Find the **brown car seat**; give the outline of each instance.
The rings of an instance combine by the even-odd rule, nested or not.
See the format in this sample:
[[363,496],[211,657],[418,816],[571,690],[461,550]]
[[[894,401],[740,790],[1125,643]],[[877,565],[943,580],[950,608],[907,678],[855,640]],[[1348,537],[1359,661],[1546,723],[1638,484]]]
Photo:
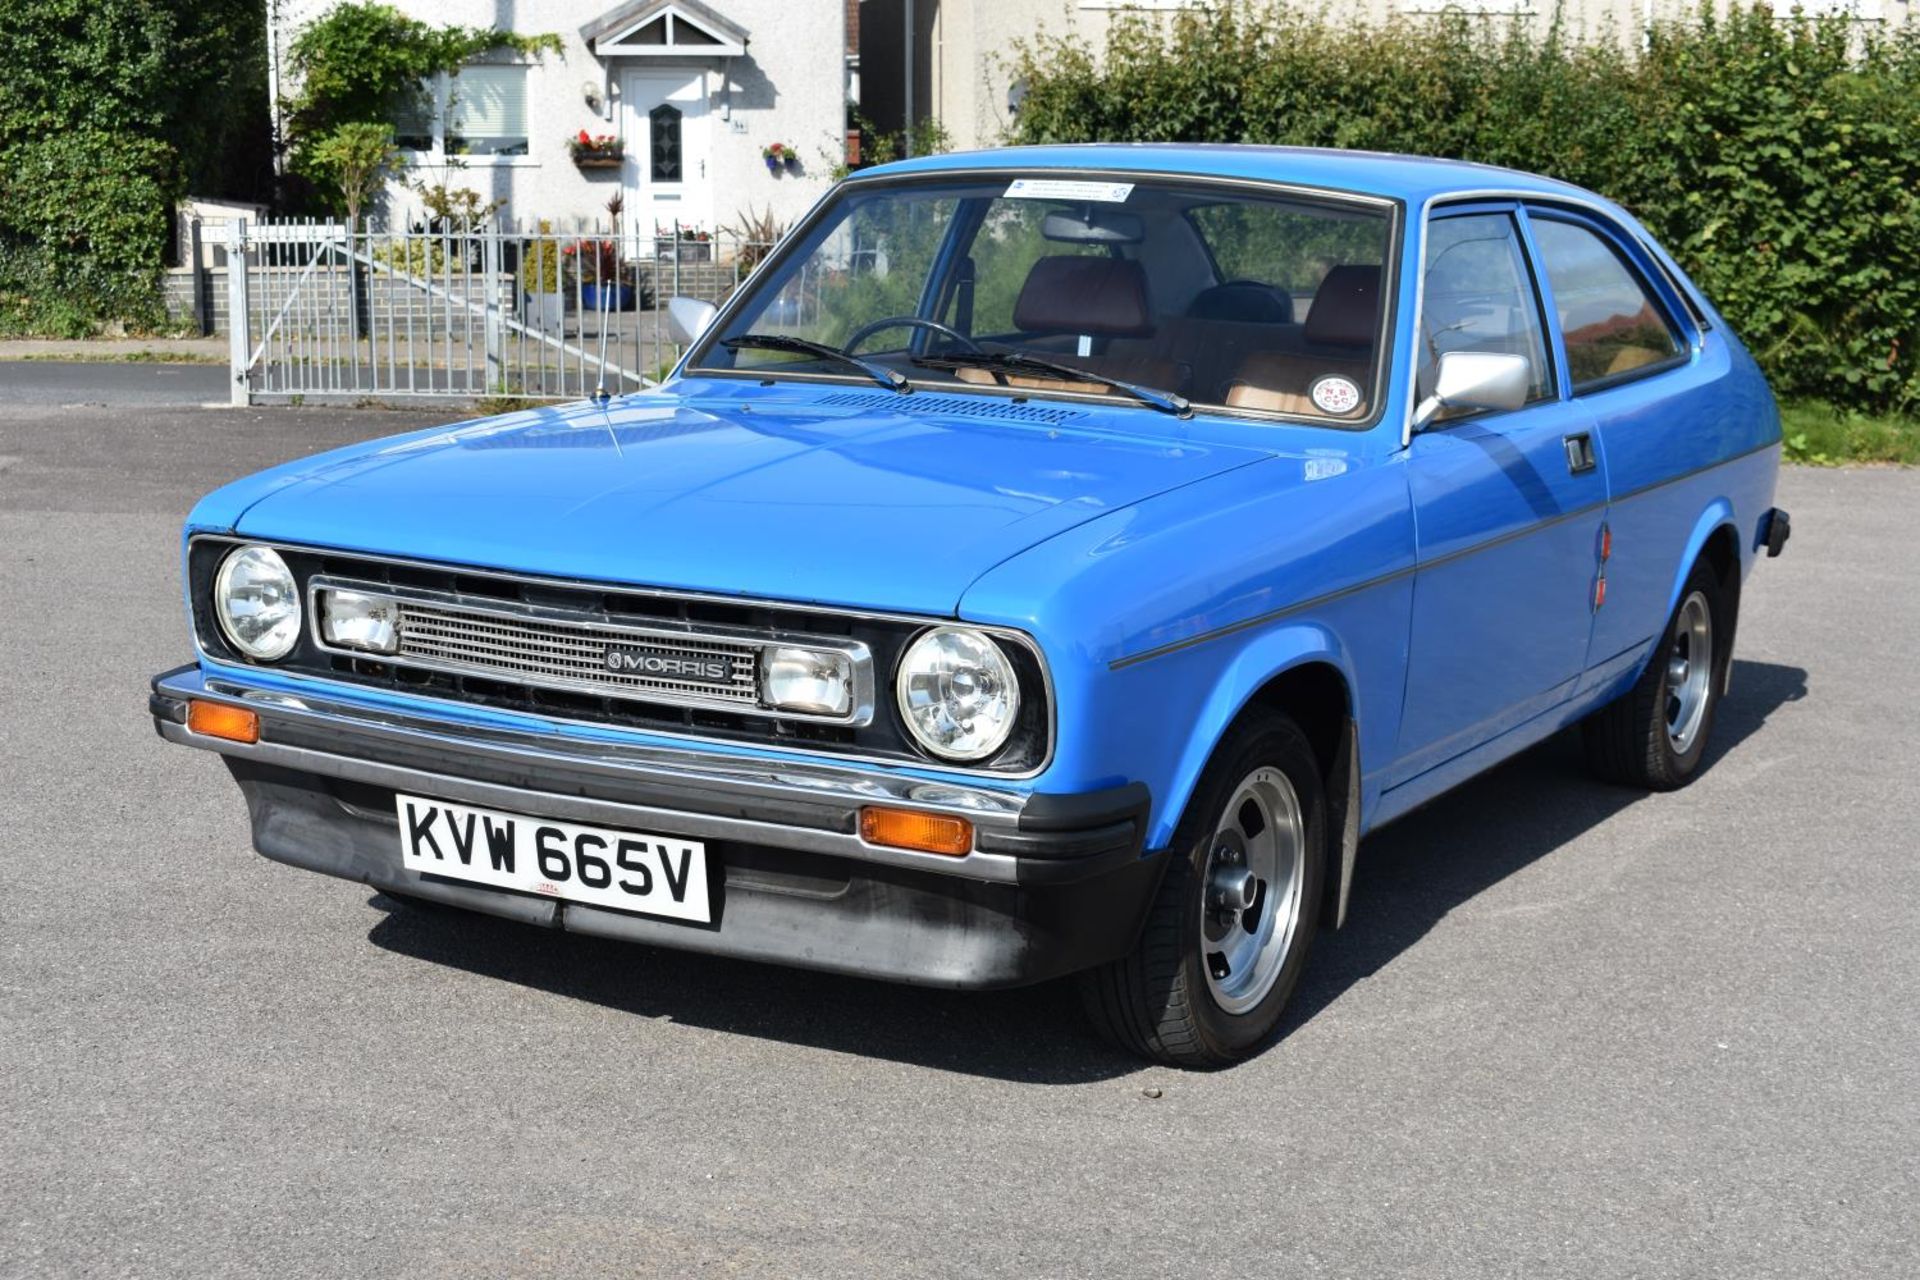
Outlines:
[[[1079,335],[1098,340],[1149,338],[1155,331],[1145,272],[1138,262],[1107,256],[1056,255],[1040,258],[1031,269],[1013,308],[1013,323],[1022,333],[1036,335]],[[1093,372],[1166,390],[1179,390],[1187,378],[1179,363],[1149,350],[1131,354],[1080,356],[1047,354],[1047,358]],[[955,371],[960,381],[1047,390],[1098,391],[1098,384],[1076,382],[1039,375],[964,368]]]
[[[1246,358],[1224,400],[1230,406],[1325,417],[1357,418],[1364,415],[1370,403],[1380,306],[1380,267],[1349,264],[1332,267],[1319,285],[1303,326],[1303,351],[1265,351]],[[1313,389],[1327,379],[1337,380],[1322,398],[1336,402],[1350,398],[1352,406],[1335,410],[1316,403]]]

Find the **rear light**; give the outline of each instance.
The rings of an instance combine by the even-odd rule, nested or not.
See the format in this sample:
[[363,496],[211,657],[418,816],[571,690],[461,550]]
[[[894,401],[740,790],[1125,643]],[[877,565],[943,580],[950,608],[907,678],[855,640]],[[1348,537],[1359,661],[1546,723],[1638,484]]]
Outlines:
[[190,700],[188,705],[187,726],[192,733],[248,744],[256,743],[260,739],[258,714],[250,710],[225,704],[199,700]]
[[973,825],[966,819],[906,810],[875,807],[868,807],[861,810],[861,836],[870,844],[921,851],[951,856],[964,856],[971,851],[973,842]]

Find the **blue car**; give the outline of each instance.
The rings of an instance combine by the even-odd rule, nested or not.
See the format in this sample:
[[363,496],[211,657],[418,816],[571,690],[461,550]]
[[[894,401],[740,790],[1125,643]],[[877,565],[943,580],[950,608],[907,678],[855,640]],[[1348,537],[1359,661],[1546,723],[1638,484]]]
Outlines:
[[1405,157],[1254,147],[1092,146],[1005,150],[887,164],[838,185],[722,309],[676,298],[669,313],[688,351],[668,382],[644,393],[430,430],[298,461],[228,485],[199,502],[185,528],[184,571],[196,662],[154,678],[151,711],[165,739],[222,753],[245,796],[259,853],[387,892],[597,936],[943,987],[1004,987],[1075,975],[1098,1028],[1129,1050],[1176,1065],[1222,1065],[1256,1050],[1273,1031],[1320,929],[1342,924],[1361,837],[1575,721],[1601,775],[1632,787],[1675,789],[1699,772],[1728,675],[1745,576],[1790,530],[1773,499],[1782,436],[1756,363],[1672,259],[1624,210],[1584,190],[1513,171]]

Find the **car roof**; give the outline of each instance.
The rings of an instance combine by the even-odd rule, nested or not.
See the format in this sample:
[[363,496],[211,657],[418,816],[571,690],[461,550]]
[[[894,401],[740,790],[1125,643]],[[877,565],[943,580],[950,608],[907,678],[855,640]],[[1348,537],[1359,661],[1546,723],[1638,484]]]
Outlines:
[[1340,149],[1207,143],[1098,143],[1010,147],[923,157],[883,165],[859,172],[861,178],[993,169],[1079,170],[1091,173],[1145,172],[1272,181],[1404,200],[1416,204],[1435,197],[1493,189],[1550,197],[1572,197],[1613,207],[1593,193],[1564,182],[1521,171],[1463,161]]

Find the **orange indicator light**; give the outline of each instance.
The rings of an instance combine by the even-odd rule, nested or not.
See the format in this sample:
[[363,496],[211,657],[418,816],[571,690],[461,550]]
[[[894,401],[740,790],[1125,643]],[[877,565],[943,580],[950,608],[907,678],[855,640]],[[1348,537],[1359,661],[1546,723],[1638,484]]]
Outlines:
[[972,850],[973,826],[967,819],[891,808],[868,807],[861,810],[861,835],[868,843],[962,857]]
[[207,701],[189,700],[187,723],[189,730],[197,734],[249,744],[259,741],[259,719],[255,712],[243,708]]

